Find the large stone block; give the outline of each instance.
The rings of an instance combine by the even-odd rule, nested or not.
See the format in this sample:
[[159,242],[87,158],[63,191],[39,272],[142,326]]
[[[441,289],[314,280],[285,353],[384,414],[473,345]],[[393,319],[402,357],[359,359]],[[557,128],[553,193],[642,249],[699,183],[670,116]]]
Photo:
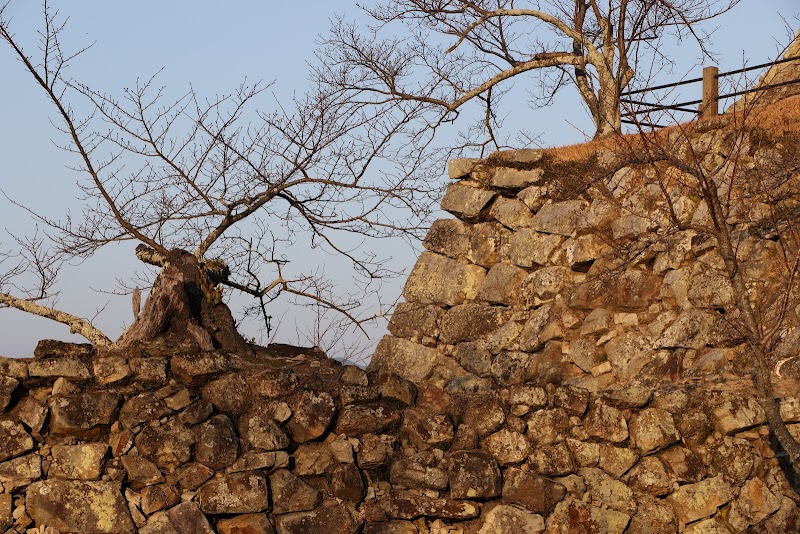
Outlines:
[[568,200],[567,201],[545,204],[536,214],[530,227],[538,231],[551,234],[556,234],[569,237],[576,235],[582,225],[585,214],[589,205],[585,200]]
[[385,336],[378,344],[369,366],[369,370],[380,370],[395,374],[415,383],[419,383],[428,376],[444,356],[439,351],[402,339],[389,336]]
[[425,337],[436,339],[439,335],[439,326],[443,310],[437,306],[403,302],[396,306],[387,329],[395,336],[419,342]]
[[98,534],[133,534],[136,530],[126,502],[121,493],[118,485],[111,482],[91,482],[52,479],[33,483],[28,489],[26,495],[26,509],[37,525],[46,525],[62,532],[74,532]]
[[530,209],[521,201],[515,198],[498,197],[492,205],[489,215],[494,219],[506,227],[516,231],[525,228],[532,228],[534,223],[534,216]]
[[201,510],[209,514],[239,514],[260,512],[265,510],[269,507],[268,491],[265,477],[255,472],[233,473],[221,478],[211,479],[198,490],[197,497]]
[[478,291],[477,299],[500,305],[512,306],[521,303],[522,283],[528,274],[527,271],[512,265],[500,263],[491,268],[480,287]]
[[55,435],[66,435],[83,437],[93,435],[101,426],[109,425],[114,421],[121,398],[118,394],[109,392],[95,392],[59,397],[50,398],[51,421],[50,426],[50,432]]
[[532,185],[539,184],[544,176],[544,170],[540,168],[525,170],[507,167],[498,167],[492,172],[489,184],[493,187],[501,189],[508,189],[518,191]]
[[433,304],[441,306],[453,306],[463,303],[466,299],[475,299],[479,287],[485,278],[486,272],[483,268],[473,265],[466,265],[455,260],[432,253],[423,253],[420,257],[408,278],[403,293],[407,301],[422,304]]
[[585,309],[608,308],[623,310],[634,310],[648,307],[659,293],[661,288],[662,278],[642,271],[629,270],[621,273],[612,271],[590,273],[586,282],[576,285],[569,302],[570,307]]
[[456,343],[475,340],[493,333],[511,318],[512,312],[504,307],[491,306],[482,304],[466,303],[452,308],[445,313],[441,321],[441,327],[440,340],[446,343]]
[[513,235],[509,243],[508,254],[509,259],[515,264],[521,267],[530,268],[537,266],[547,265],[555,250],[559,248],[565,237],[554,234],[546,234],[530,229],[521,229]]
[[459,182],[448,185],[446,193],[441,203],[442,209],[451,213],[461,219],[470,222],[476,222],[484,218],[488,210],[489,204],[495,198],[495,193],[483,189],[477,184],[469,185],[465,182]]

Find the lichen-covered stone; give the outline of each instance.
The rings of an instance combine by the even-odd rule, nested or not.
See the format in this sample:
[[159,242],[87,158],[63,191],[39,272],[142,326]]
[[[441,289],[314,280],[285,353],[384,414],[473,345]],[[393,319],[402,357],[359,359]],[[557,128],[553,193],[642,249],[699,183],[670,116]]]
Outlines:
[[90,480],[97,480],[101,477],[105,460],[109,447],[104,443],[89,443],[74,445],[54,445],[51,450],[53,459],[47,476],[69,479]]
[[508,250],[508,257],[514,264],[524,268],[530,268],[548,265],[553,253],[557,250],[564,240],[562,236],[551,234],[542,233],[531,229],[520,229],[510,238]]
[[53,378],[62,377],[66,379],[75,381],[88,380],[91,376],[89,370],[83,362],[77,357],[57,357],[32,361],[28,365],[28,372],[31,377]]
[[460,182],[448,185],[447,190],[442,200],[441,205],[442,209],[451,213],[462,220],[471,222],[481,220],[486,214],[491,201],[495,198],[495,193],[487,191],[478,187],[472,187]]
[[336,505],[329,507],[320,507],[313,511],[299,512],[283,515],[276,518],[277,534],[355,534],[361,526],[361,521],[344,505]]
[[220,470],[232,464],[237,458],[239,454],[239,440],[231,422],[226,415],[216,415],[197,426],[194,430],[195,437],[194,454],[197,461],[215,470]]
[[216,523],[216,527],[219,534],[275,534],[274,528],[268,519],[266,513],[258,513],[254,514],[248,514],[240,515],[227,519],[220,520]]
[[0,462],[23,454],[33,448],[33,439],[26,431],[22,425],[8,420],[0,421]]
[[462,303],[466,300],[475,298],[478,290],[486,275],[485,269],[475,265],[464,264],[452,259],[425,251],[420,257],[407,280],[403,293],[407,301],[422,304],[433,304],[441,306],[454,306]]
[[711,516],[721,506],[731,501],[735,496],[733,489],[720,475],[692,484],[683,485],[665,499],[673,508],[680,522],[687,523]]
[[393,491],[383,505],[385,511],[390,518],[399,519],[414,519],[418,517],[427,517],[458,520],[466,520],[480,516],[480,506],[470,501],[431,497],[404,491]]
[[497,461],[489,454],[479,451],[462,451],[451,454],[448,460],[448,469],[447,473],[450,489],[450,496],[455,499],[469,499],[482,500],[499,496],[501,489],[501,472]]
[[195,441],[193,432],[185,426],[175,421],[171,421],[165,425],[156,427],[152,426],[145,427],[136,437],[135,444],[141,455],[155,463],[160,469],[167,473],[174,473],[179,466],[189,461],[191,457],[191,448]]
[[381,400],[368,403],[348,406],[343,409],[338,418],[335,432],[346,434],[350,436],[357,436],[365,434],[375,434],[383,432],[399,423],[403,415],[395,402]]
[[252,401],[253,393],[247,381],[243,375],[239,373],[230,373],[208,383],[202,389],[202,397],[210,402],[221,412],[227,413],[236,416],[243,414],[249,407]]
[[429,375],[444,356],[437,350],[406,340],[385,335],[378,344],[376,348],[368,369],[378,369],[395,374],[414,383],[419,383]]
[[182,534],[190,532],[194,534],[214,534],[214,531],[203,513],[195,502],[191,501],[187,501],[173,507],[168,510],[156,513],[150,517],[146,525],[138,531],[141,534]]
[[298,442],[306,442],[322,436],[331,423],[335,412],[335,404],[329,393],[306,390],[300,392],[291,398],[289,404],[292,410],[293,414],[286,427],[291,434],[293,439]]
[[55,435],[63,435],[83,437],[89,437],[97,433],[98,427],[111,424],[116,416],[118,407],[121,399],[118,394],[110,392],[95,392],[51,398],[49,404],[51,415],[50,432]]
[[0,413],[3,413],[11,400],[11,395],[19,383],[19,381],[11,377],[0,374]]
[[270,486],[272,498],[272,513],[277,514],[282,514],[294,512],[313,510],[320,502],[322,498],[321,493],[287,470],[281,469],[270,475]]
[[524,461],[530,453],[530,445],[523,434],[505,429],[503,429],[483,439],[481,447],[496,458],[500,465],[509,465],[518,464]]
[[441,320],[441,331],[440,340],[446,343],[457,343],[468,340],[472,341],[484,336],[488,336],[494,332],[510,319],[511,314],[507,308],[476,303],[467,303],[453,307],[446,311]]
[[522,296],[522,285],[523,281],[528,275],[527,271],[515,266],[502,263],[498,263],[489,270],[478,291],[476,299],[499,305],[513,306],[521,302]]
[[448,473],[438,467],[424,465],[416,461],[405,459],[397,459],[390,465],[389,476],[389,480],[393,485],[411,488],[422,488],[441,491],[447,488],[448,484]]
[[534,223],[534,216],[530,209],[520,200],[502,197],[498,197],[492,205],[489,212],[489,216],[508,228],[514,230],[518,230],[524,228],[532,228]]
[[618,443],[627,439],[629,435],[627,422],[622,412],[616,408],[602,404],[595,404],[590,410],[584,421],[584,427],[589,435],[598,438],[611,442]]
[[[138,490],[144,487],[160,483],[165,480],[161,471],[154,463],[140,456],[131,456],[127,455],[121,457],[121,461],[127,473],[127,476],[131,486],[134,490]],[[190,489],[196,489],[203,482],[213,475],[211,471],[203,481]],[[181,474],[192,469],[192,465],[187,465],[182,470]],[[209,468],[204,467],[207,472]]]
[[31,484],[26,491],[26,509],[37,525],[46,525],[64,532],[82,532],[96,534],[133,534],[136,530],[127,505],[116,483],[100,481],[71,481],[56,479],[50,479]]
[[485,516],[482,521],[482,525],[477,534],[511,534],[523,532],[533,534],[537,534],[545,531],[545,522],[542,516],[511,506],[501,504],[491,509]]
[[409,441],[420,449],[441,448],[451,443],[454,437],[454,431],[452,422],[446,414],[438,414],[419,409],[409,409],[405,411],[401,430],[401,434],[407,437]]
[[261,405],[257,405],[240,417],[238,427],[240,436],[246,446],[253,449],[271,451],[284,449],[289,446],[290,440],[277,423],[260,409]]
[[680,435],[674,423],[673,417],[669,412],[655,408],[647,408],[633,416],[629,424],[629,430],[632,442],[645,455],[667,447],[680,439]]
[[151,392],[136,395],[130,398],[125,401],[120,410],[119,417],[121,423],[127,428],[131,428],[139,424],[149,421],[156,420],[173,413],[173,410],[168,407],[162,398]]
[[625,483],[636,491],[656,496],[664,496],[670,493],[672,490],[674,479],[667,472],[663,463],[657,458],[653,456],[649,456],[641,459],[624,477]]
[[531,170],[523,170],[507,167],[498,167],[492,173],[489,183],[490,186],[501,189],[521,190],[531,185],[538,184],[542,179],[544,172],[542,168],[535,168]]
[[678,521],[672,509],[661,499],[648,495],[637,495],[638,508],[636,514],[632,517],[630,522],[626,531],[627,534],[675,534],[678,530]]
[[522,506],[534,513],[548,515],[555,505],[563,499],[566,494],[566,488],[561,484],[547,478],[511,467],[505,470],[502,493],[504,499]]
[[255,472],[230,474],[220,478],[213,478],[200,487],[197,494],[197,500],[202,511],[208,514],[239,514],[260,512],[265,510],[269,507],[268,491],[265,477]]
[[544,205],[536,214],[531,227],[540,232],[565,236],[569,237],[575,235],[581,225],[584,214],[589,204],[585,201],[581,200],[568,200]]

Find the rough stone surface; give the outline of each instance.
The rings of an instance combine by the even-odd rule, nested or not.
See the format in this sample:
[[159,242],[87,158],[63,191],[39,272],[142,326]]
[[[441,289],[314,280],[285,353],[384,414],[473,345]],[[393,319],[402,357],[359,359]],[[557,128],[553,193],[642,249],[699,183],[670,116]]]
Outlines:
[[27,511],[37,525],[46,525],[64,532],[81,532],[101,534],[130,534],[137,532],[125,501],[116,484],[109,482],[70,481],[53,479],[34,483],[27,489],[26,496]]
[[234,473],[221,478],[214,478],[199,488],[197,495],[198,504],[203,512],[211,514],[239,514],[260,512],[267,509],[269,504],[268,497],[268,491],[265,476],[252,473]]

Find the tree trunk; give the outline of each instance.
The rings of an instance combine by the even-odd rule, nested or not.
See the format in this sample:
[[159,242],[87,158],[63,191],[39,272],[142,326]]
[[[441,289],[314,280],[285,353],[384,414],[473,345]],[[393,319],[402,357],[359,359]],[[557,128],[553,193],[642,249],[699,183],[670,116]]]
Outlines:
[[162,258],[163,265],[140,315],[115,343],[115,347],[124,348],[138,342],[163,338],[172,342],[191,345],[201,350],[222,350],[234,352],[250,351],[249,345],[237,331],[230,310],[221,300],[221,292],[204,268],[200,264],[195,256],[183,250],[175,249]]
[[620,96],[613,86],[601,85],[601,89],[599,90],[597,102],[597,113],[595,117],[596,128],[595,138],[601,137],[621,132]]

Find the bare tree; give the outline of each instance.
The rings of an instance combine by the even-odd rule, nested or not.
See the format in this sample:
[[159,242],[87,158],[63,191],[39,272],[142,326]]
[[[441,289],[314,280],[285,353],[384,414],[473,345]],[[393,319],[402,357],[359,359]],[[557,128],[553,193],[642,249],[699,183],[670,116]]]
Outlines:
[[620,131],[620,95],[630,84],[650,79],[654,71],[672,62],[661,50],[665,39],[694,41],[703,55],[708,55],[708,34],[701,29],[701,23],[731,10],[740,0],[566,0],[521,2],[514,0],[399,0],[363,9],[376,24],[366,32],[343,20],[336,21],[321,53],[320,78],[331,84],[382,105],[410,102],[425,104],[429,125],[449,121],[470,102],[483,106],[482,133],[497,143],[495,136],[502,98],[512,83],[523,79],[541,94],[533,100],[537,103],[549,102],[558,90],[570,82],[577,88],[596,128],[596,137]]
[[[86,49],[67,54],[60,42],[65,25],[45,1],[38,56],[31,55],[12,30],[11,22],[0,7],[0,38],[52,104],[62,147],[72,154],[78,174],[84,207],[79,216],[56,219],[14,200],[48,230],[49,242],[17,240],[19,255],[4,257],[6,270],[0,280],[0,304],[60,321],[98,346],[111,341],[88,322],[54,309],[52,285],[64,260],[89,256],[108,243],[135,241],[137,259],[162,269],[140,314],[116,344],[122,346],[164,335],[204,348],[246,348],[223,298],[223,286],[256,298],[248,313],[268,319],[266,306],[280,295],[290,295],[336,311],[358,328],[367,318],[359,308],[364,296],[375,290],[377,281],[394,274],[381,258],[358,247],[365,238],[415,237],[426,218],[435,187],[414,179],[422,161],[405,160],[402,167],[385,164],[393,149],[390,142],[418,112],[420,108],[381,110],[319,84],[284,108],[279,102],[271,113],[251,109],[266,94],[267,84],[242,85],[231,94],[204,100],[192,90],[171,101],[155,76],[126,89],[120,99],[100,92],[68,77],[69,64]],[[318,266],[306,264],[307,247],[318,248],[348,260],[363,286],[352,292],[340,291]],[[28,289],[15,282],[33,273],[41,273]],[[293,247],[300,236],[307,236],[305,250]],[[77,109],[90,109],[84,116]]]

